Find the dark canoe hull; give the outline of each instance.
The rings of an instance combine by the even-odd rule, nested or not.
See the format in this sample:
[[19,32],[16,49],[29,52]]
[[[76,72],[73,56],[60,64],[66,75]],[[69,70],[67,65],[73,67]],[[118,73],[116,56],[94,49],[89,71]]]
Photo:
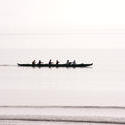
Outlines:
[[71,65],[63,64],[57,64],[59,65],[54,64],[48,65],[50,64],[34,64],[36,65],[30,64],[18,64],[18,66],[29,67],[85,67],[92,66],[94,64],[92,63],[90,64],[74,64],[76,65],[72,64]]

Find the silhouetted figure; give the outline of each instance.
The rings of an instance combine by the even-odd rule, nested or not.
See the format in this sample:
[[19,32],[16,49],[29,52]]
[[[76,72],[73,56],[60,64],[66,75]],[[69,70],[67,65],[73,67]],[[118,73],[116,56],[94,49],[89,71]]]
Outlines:
[[40,59],[38,63],[40,65],[42,63]]
[[69,61],[68,59],[66,63],[68,66],[70,62]]
[[36,63],[35,59],[32,63],[32,65],[35,65]]
[[56,60],[56,64],[58,67],[59,62],[60,61]]
[[68,59],[66,63],[67,65],[71,65],[71,63]]
[[52,63],[51,58],[49,61],[49,65],[53,64]]
[[75,59],[73,62],[73,65],[77,64],[76,63]]

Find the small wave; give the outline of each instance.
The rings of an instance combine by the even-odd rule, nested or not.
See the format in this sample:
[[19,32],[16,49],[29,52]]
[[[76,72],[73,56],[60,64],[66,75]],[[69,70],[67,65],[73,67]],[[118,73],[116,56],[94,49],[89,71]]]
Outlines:
[[81,122],[96,123],[100,123],[119,124],[125,124],[125,107],[109,106],[0,106],[0,120],[13,120],[32,121],[43,121],[62,122]]
[[44,121],[59,122],[81,122],[96,123],[103,123],[118,124],[125,124],[125,120],[124,118],[120,118],[106,117],[101,117],[97,116],[93,117],[89,116],[81,116],[83,117],[79,116],[78,117],[74,116],[76,117],[70,116],[48,116],[50,115],[46,116],[30,115],[1,115],[0,118],[0,120],[13,120],[28,121]]
[[39,106],[25,105],[3,105],[5,106],[0,106],[0,108],[69,108],[67,109],[72,108],[83,108],[81,109],[85,108],[83,109],[87,108],[86,109],[88,108],[91,109],[89,108],[93,109],[91,108],[96,109],[125,109],[125,107],[123,106],[68,106],[54,105],[49,106],[51,105],[46,106],[48,105]]

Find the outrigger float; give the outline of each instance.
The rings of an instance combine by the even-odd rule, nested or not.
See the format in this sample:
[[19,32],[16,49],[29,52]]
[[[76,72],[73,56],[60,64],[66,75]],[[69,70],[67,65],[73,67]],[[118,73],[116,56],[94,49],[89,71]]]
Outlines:
[[53,67],[71,67],[75,68],[78,67],[82,67],[80,68],[85,67],[92,66],[93,64],[94,63],[86,64],[82,64],[84,63],[78,64],[57,64],[59,65],[55,64],[19,64],[18,62],[18,66],[27,67],[50,67],[48,68]]

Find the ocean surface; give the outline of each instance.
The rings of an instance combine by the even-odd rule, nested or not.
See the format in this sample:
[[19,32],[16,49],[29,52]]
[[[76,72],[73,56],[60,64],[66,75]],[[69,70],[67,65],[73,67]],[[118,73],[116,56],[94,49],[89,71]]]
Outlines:
[[[101,50],[97,49],[80,50],[75,49],[69,50],[57,50],[59,49],[53,50],[52,49],[44,50],[40,49],[36,50],[6,49],[4,50],[0,50],[0,115],[0,125],[51,125],[55,125],[59,124],[64,125],[68,124],[71,125],[90,125],[121,124],[125,124],[125,63],[125,50],[120,50],[116,49],[112,50],[108,49]],[[94,65],[90,67],[86,68],[42,68],[22,67],[18,67],[16,63],[31,63],[35,59],[37,62],[40,58],[44,62],[48,62],[50,58],[54,63],[58,59],[61,63],[65,63],[67,59],[72,61],[75,59],[77,63],[93,63]]]

